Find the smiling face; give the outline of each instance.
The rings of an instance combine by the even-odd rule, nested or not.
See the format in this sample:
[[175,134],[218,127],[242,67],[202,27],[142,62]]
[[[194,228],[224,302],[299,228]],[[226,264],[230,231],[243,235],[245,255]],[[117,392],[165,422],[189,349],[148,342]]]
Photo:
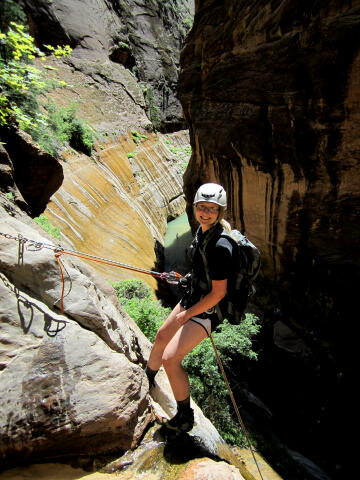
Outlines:
[[208,230],[214,225],[217,220],[219,213],[219,207],[217,204],[210,202],[199,202],[195,204],[195,218],[200,224],[203,232]]

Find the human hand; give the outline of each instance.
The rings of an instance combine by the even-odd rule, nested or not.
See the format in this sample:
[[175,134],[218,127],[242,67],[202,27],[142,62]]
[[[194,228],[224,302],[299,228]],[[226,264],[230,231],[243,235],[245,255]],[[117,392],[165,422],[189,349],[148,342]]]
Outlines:
[[176,315],[176,320],[180,325],[184,325],[189,319],[189,317],[186,310],[184,310]]

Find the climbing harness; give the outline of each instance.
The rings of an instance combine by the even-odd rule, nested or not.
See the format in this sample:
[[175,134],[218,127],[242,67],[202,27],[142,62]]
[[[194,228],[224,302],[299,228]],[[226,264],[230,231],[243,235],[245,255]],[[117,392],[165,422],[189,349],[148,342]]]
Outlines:
[[[38,242],[24,237],[20,234],[16,237],[9,234],[0,232],[0,236],[19,242],[19,248],[18,253],[19,263],[23,264],[24,250],[25,244],[28,251],[39,251],[43,249],[48,249],[53,251],[61,273],[62,281],[61,310],[64,314],[63,304],[65,281],[63,270],[65,270],[71,282],[71,279],[60,259],[61,255],[65,254],[101,263],[108,265],[142,273],[164,280],[171,284],[178,284],[183,276],[176,272],[166,272],[160,273],[107,259],[81,252],[42,242]],[[228,380],[220,357],[211,333],[209,334],[205,327],[203,327],[211,341],[216,357],[219,366],[225,382],[238,419],[247,441],[253,458],[260,476],[261,480],[263,479],[248,433],[239,411]]]

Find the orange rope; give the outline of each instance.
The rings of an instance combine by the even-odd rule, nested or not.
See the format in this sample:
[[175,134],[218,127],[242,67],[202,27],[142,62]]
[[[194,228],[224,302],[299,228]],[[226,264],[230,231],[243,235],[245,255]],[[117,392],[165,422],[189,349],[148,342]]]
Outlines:
[[[116,263],[109,260],[106,260],[93,258],[85,254],[79,254],[69,251],[65,250],[61,250],[60,253],[63,253],[75,256],[79,258],[90,260],[100,263],[104,263],[104,264],[118,267],[126,269],[133,271],[137,271],[141,273],[152,275],[152,276],[160,278],[161,274],[155,272],[153,273],[148,273],[131,266],[120,265]],[[176,274],[180,276],[181,278],[181,274]]]
[[[150,275],[156,278],[162,278],[162,274],[157,272],[153,272],[138,268],[128,265],[120,264],[116,262],[109,260],[97,258],[90,255],[78,253],[66,250],[61,250],[57,249],[54,253],[61,272],[62,280],[61,306],[61,312],[64,313],[63,302],[65,286],[65,281],[63,272],[63,268],[61,262],[59,258],[62,254],[66,254],[74,256],[82,259],[89,260],[108,265],[118,267],[132,271],[138,272]],[[177,278],[181,278],[183,276],[175,271],[171,273]]]

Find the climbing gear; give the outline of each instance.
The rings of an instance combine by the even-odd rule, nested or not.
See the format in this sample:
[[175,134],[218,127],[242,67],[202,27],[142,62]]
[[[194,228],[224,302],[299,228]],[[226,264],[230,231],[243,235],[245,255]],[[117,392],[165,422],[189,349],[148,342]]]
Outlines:
[[178,285],[180,280],[182,277],[179,273],[172,271],[170,272],[164,272],[160,275],[160,279],[167,281],[167,283],[172,284]]
[[232,324],[239,324],[244,317],[244,312],[250,297],[255,293],[255,288],[253,283],[259,272],[261,265],[260,251],[242,234],[237,230],[233,230],[229,233],[225,232],[219,223],[213,230],[209,232],[203,244],[200,243],[200,239],[201,226],[198,230],[192,243],[191,248],[197,249],[200,253],[206,277],[206,282],[198,278],[192,278],[193,292],[196,287],[200,295],[205,295],[211,291],[212,286],[206,254],[206,250],[210,242],[215,242],[221,237],[228,239],[233,248],[234,268],[233,273],[228,280],[226,297],[217,304],[214,308],[220,321],[226,318]]
[[222,361],[220,357],[214,341],[212,335],[208,333],[208,337],[210,338],[215,354],[217,361],[225,382],[234,408],[238,419],[245,436],[251,452],[253,459],[255,463],[260,476],[261,480],[263,480],[263,477],[260,468],[256,459],[253,447],[251,442],[246,428],[241,416],[233,394],[228,380],[224,369]]
[[209,335],[210,332],[211,334],[211,320],[208,318],[191,317],[189,321],[191,321],[199,325],[205,330],[207,335]]
[[194,424],[194,412],[192,408],[183,408],[179,409],[174,417],[166,422],[162,425],[169,430],[180,432],[189,432],[193,428]]
[[217,184],[213,183],[206,183],[201,186],[197,191],[195,195],[194,202],[192,203],[196,204],[199,202],[204,202],[215,203],[221,207],[225,208],[227,204],[226,197],[226,192],[223,187]]
[[188,290],[191,286],[191,273],[189,273],[184,276],[181,277],[178,282],[180,289],[183,289],[184,291]]
[[[19,241],[19,261],[23,262],[23,256],[24,246],[27,245],[27,251],[39,251],[44,248],[49,249],[53,251],[61,273],[62,281],[61,306],[62,313],[64,313],[63,304],[65,285],[64,269],[69,278],[70,278],[60,258],[62,254],[71,255],[80,258],[106,264],[110,266],[118,267],[145,274],[167,281],[169,283],[177,283],[182,276],[176,272],[163,272],[163,273],[152,271],[107,259],[74,250],[66,249],[60,246],[37,241],[24,237],[20,234],[16,237],[12,235],[0,232],[0,235],[8,239]],[[70,280],[70,288],[67,295],[70,293],[71,287],[71,278]]]

